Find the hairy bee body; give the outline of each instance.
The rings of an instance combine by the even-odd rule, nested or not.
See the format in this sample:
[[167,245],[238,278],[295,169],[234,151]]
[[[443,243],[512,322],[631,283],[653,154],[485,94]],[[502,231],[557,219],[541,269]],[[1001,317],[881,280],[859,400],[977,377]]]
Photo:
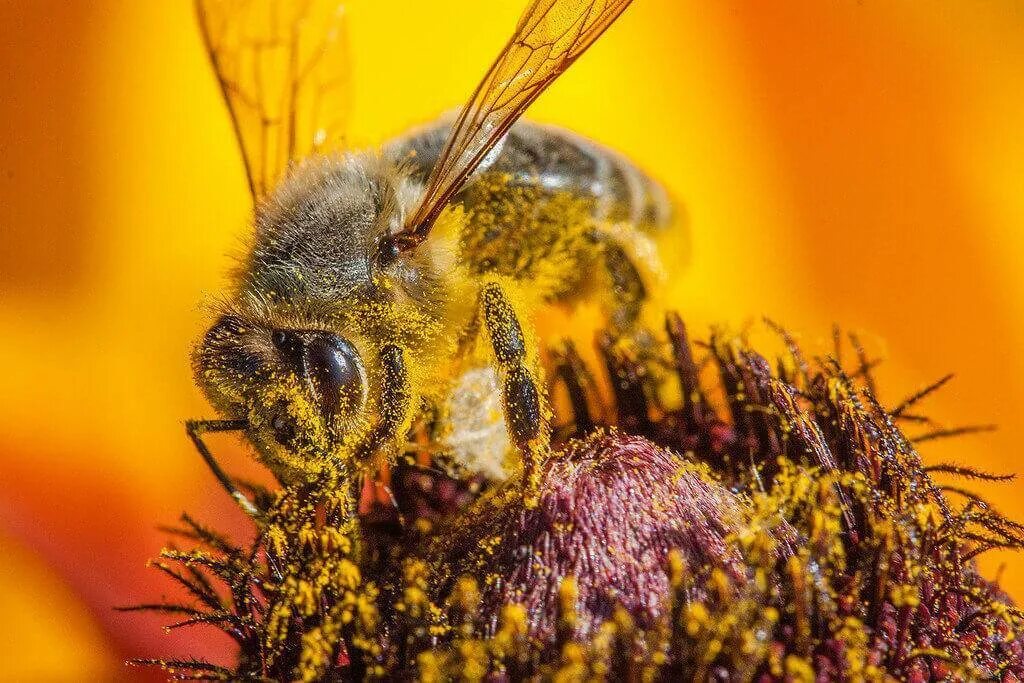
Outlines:
[[511,37],[457,115],[368,152],[337,152],[347,119],[345,13],[336,0],[236,2],[197,0],[201,32],[231,117],[255,205],[253,239],[236,272],[234,286],[193,354],[196,378],[222,419],[188,421],[188,433],[213,473],[248,513],[257,509],[223,471],[202,438],[203,432],[240,430],[280,480],[335,485],[405,451],[407,436],[493,477],[513,466],[533,492],[550,444],[550,417],[540,356],[529,321],[538,306],[600,301],[613,331],[647,346],[637,324],[658,256],[649,237],[670,221],[671,207],[661,188],[619,155],[563,130],[519,121],[530,104],[580,57],[624,11],[631,0],[530,0]]
[[[477,171],[477,176],[490,172],[508,174],[512,186],[537,186],[550,193],[563,192],[593,200],[594,217],[595,221],[628,222],[641,229],[659,228],[667,224],[671,216],[672,208],[663,188],[622,155],[561,127],[520,120],[510,130]],[[408,155],[416,179],[423,180],[432,168],[449,132],[449,123],[445,121],[428,127],[391,143],[386,146],[390,151]]]
[[[566,304],[597,298],[603,305],[611,323],[626,334],[636,319],[646,295],[646,282],[659,267],[648,236],[667,227],[672,221],[673,208],[664,189],[622,155],[562,128],[521,121],[513,127],[455,199],[467,213],[458,238],[459,265],[476,278],[505,277],[525,285],[536,300]],[[493,369],[472,363],[454,379],[443,406],[442,444],[456,463],[496,479],[510,447],[499,402],[500,382]],[[410,165],[413,178],[421,182],[428,176],[449,132],[444,121],[389,144],[388,153]]]
[[[561,129],[519,121],[454,198],[434,233],[418,248],[391,261],[378,252],[384,238],[401,228],[414,206],[448,129],[443,123],[387,144],[382,152],[313,157],[297,165],[256,209],[254,242],[238,271],[236,292],[197,352],[197,376],[210,398],[223,412],[249,422],[249,435],[266,462],[287,479],[314,463],[347,458],[388,409],[380,358],[384,344],[403,350],[411,403],[395,430],[406,430],[419,405],[450,406],[451,391],[487,363],[471,350],[481,336],[480,289],[493,280],[514,284],[533,303],[554,302],[571,303],[600,295],[612,323],[626,333],[638,315],[645,294],[644,275],[651,254],[636,258],[648,234],[668,224],[672,208],[660,187],[619,155]],[[315,382],[316,362],[306,357],[325,335],[344,340],[350,356],[352,390],[343,403],[326,410]],[[481,408],[486,414],[470,416],[464,404],[456,423],[494,435],[501,434],[502,412]],[[513,349],[529,376],[539,377],[535,357]],[[275,343],[282,330],[293,330],[297,341]],[[465,443],[468,435],[448,432],[447,444]],[[490,451],[504,447],[490,439]]]
[[[517,123],[455,198],[467,214],[457,237],[457,261],[476,276],[499,275],[540,286],[552,300],[589,288],[594,273],[579,266],[595,266],[591,259],[609,245],[616,249],[670,224],[672,206],[663,188],[619,154],[561,128],[522,121]],[[242,273],[243,283],[255,293],[269,293],[285,299],[318,298],[325,303],[372,287],[374,246],[382,233],[396,229],[422,192],[422,186],[449,131],[447,124],[439,124],[387,144],[382,158],[369,153],[306,160],[257,212],[255,243]],[[432,291],[440,276],[415,263],[399,276],[407,293],[424,300],[446,295]]]
[[[477,276],[498,275],[529,282],[535,291],[550,300],[572,300],[599,291],[615,299],[609,303],[612,322],[625,329],[634,321],[645,294],[641,285],[644,278],[633,266],[651,267],[652,250],[646,244],[648,235],[671,224],[672,206],[663,188],[622,155],[562,128],[521,121],[514,126],[455,198],[469,213],[460,238],[460,259]],[[390,144],[390,153],[412,164],[412,178],[422,181],[432,168],[449,132],[444,122]],[[634,253],[643,246],[644,255]]]

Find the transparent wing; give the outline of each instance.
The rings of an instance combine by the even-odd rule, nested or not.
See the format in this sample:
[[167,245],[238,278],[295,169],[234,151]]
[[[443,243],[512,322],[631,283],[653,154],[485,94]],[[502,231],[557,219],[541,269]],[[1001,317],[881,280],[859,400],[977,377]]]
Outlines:
[[489,70],[456,120],[449,138],[428,179],[425,193],[417,210],[398,237],[398,243],[405,245],[416,244],[425,237],[439,213],[494,146],[533,101],[601,35],[629,5],[631,0],[533,0],[522,16],[511,39]]
[[250,188],[255,199],[269,192],[291,162],[317,151],[341,146],[349,112],[350,77],[343,7],[337,0],[195,0],[203,38],[227,104],[243,156]]

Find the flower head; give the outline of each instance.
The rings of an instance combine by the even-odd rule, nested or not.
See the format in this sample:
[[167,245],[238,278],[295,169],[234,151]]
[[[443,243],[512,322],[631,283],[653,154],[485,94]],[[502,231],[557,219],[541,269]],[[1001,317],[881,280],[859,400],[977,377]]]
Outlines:
[[239,658],[233,663],[161,662],[181,676],[294,678],[461,677],[471,680],[629,678],[673,680],[991,679],[1024,677],[1024,649],[1017,638],[1023,615],[994,585],[979,576],[972,559],[989,548],[1024,546],[1024,526],[1006,519],[960,486],[944,486],[932,476],[991,477],[959,464],[926,467],[899,426],[906,410],[932,390],[921,391],[893,409],[885,409],[874,394],[868,358],[853,337],[857,365],[846,369],[834,358],[811,365],[780,329],[788,353],[773,365],[740,340],[714,336],[706,348],[716,381],[703,381],[682,321],[670,315],[665,357],[653,343],[631,349],[606,342],[600,345],[615,399],[615,420],[600,420],[572,349],[556,354],[555,376],[567,385],[573,410],[538,477],[539,487],[528,501],[520,481],[463,480],[429,468],[399,466],[391,474],[398,511],[374,509],[360,517],[344,485],[292,488],[259,497],[265,520],[251,546],[237,546],[190,520],[184,534],[206,547],[165,553],[162,569],[191,592],[197,604],[144,606],[185,615],[184,624],[216,624],[238,641]]

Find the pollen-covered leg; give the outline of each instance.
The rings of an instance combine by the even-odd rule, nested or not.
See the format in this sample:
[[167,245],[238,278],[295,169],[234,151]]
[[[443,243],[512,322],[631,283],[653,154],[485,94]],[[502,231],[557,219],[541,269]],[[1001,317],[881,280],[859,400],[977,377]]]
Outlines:
[[359,449],[358,458],[363,461],[375,455],[389,442],[396,438],[407,423],[411,408],[411,392],[405,358],[405,351],[400,347],[393,344],[383,346],[380,356],[382,384],[379,411],[381,417]]
[[540,435],[542,422],[538,389],[529,371],[520,363],[506,369],[504,385],[504,400],[509,429],[518,447],[524,449]]
[[534,378],[527,364],[526,346],[522,328],[513,308],[500,286],[495,283],[487,283],[480,292],[480,303],[484,321],[495,357],[503,375],[503,396],[507,423],[510,435],[522,455],[527,481],[532,480],[535,472],[536,449],[547,435],[547,427],[541,404],[541,396]]

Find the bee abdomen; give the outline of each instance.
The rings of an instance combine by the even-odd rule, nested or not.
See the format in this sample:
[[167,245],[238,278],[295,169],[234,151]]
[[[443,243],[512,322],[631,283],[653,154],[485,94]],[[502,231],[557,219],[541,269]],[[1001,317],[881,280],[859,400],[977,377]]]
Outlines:
[[[661,271],[652,234],[672,224],[673,208],[664,189],[620,154],[560,128],[518,121],[453,199],[467,209],[467,219],[459,237],[459,256],[472,273],[502,275],[530,284],[531,290],[544,300],[567,302],[595,295],[607,298],[612,325],[625,331],[633,325],[648,294],[645,279]],[[444,146],[448,128],[441,124],[395,143],[389,150],[407,162],[413,181],[424,182]]]
[[[508,176],[512,185],[540,189],[554,194],[561,192],[589,200],[596,221],[624,222],[641,229],[657,229],[669,225],[672,219],[672,204],[664,188],[620,154],[562,128],[519,120],[476,172],[477,178],[496,172]],[[450,128],[446,122],[425,129],[390,146],[391,152],[412,165],[413,175],[423,181],[438,158]],[[472,178],[459,197],[473,194]]]
[[514,184],[539,187],[552,192],[565,192],[593,200],[593,218],[597,221],[624,222],[642,229],[657,229],[668,225],[672,217],[672,205],[664,188],[620,154],[561,128],[521,121],[510,130],[499,153],[487,169],[509,174]]

